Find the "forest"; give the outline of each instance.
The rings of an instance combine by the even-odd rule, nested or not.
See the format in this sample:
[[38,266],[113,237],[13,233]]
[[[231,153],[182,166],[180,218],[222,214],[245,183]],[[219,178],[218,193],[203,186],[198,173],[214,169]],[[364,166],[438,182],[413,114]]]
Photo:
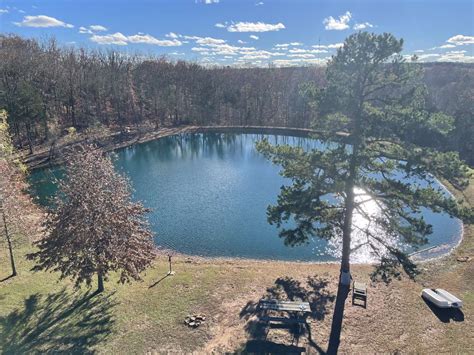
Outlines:
[[[185,61],[172,61],[168,58],[125,54],[111,50],[99,51],[59,46],[55,39],[40,41],[12,35],[0,35],[0,108],[7,110],[11,133],[16,146],[33,152],[36,145],[51,141],[65,133],[70,126],[79,131],[107,126],[116,129],[145,124],[155,127],[186,125],[246,125],[308,128],[318,122],[318,93],[326,86],[325,68],[320,66],[296,67],[211,67]],[[418,138],[425,144],[441,150],[455,150],[472,166],[474,162],[474,126],[471,121],[474,114],[474,67],[468,64],[440,63],[418,64],[424,68],[423,78],[427,91],[427,107],[434,112],[441,111],[454,118],[454,130],[445,138],[430,132],[419,132]]]

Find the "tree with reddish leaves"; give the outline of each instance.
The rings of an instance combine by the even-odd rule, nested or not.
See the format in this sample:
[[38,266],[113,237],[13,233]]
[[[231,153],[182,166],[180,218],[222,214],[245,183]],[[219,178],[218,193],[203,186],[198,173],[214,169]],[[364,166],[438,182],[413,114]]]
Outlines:
[[75,152],[66,159],[65,178],[58,182],[59,188],[53,202],[53,209],[48,215],[45,222],[45,235],[35,243],[39,250],[27,256],[37,261],[34,271],[47,270],[59,272],[62,278],[71,277],[77,285],[84,282],[89,286],[96,275],[98,283],[97,293],[104,291],[104,282],[110,272],[118,272],[120,284],[134,280],[141,280],[140,273],[150,265],[156,255],[151,231],[145,216],[148,211],[140,202],[132,202],[129,181],[116,172],[111,159],[94,146],[83,146],[79,152]]
[[9,133],[9,127],[7,121],[7,113],[0,109],[0,235],[5,242],[8,250],[11,268],[11,273],[8,278],[13,277],[17,275],[17,271],[14,254],[15,245],[32,235],[36,228],[36,219],[33,211],[35,207],[30,197],[23,192],[27,186],[25,179],[26,168],[16,157],[16,152],[13,146]]

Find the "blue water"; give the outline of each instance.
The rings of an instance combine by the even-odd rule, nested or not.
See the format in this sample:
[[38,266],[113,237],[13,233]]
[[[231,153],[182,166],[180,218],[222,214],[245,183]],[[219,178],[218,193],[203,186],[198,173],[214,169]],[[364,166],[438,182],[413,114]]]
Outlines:
[[[265,137],[272,143],[282,143],[301,146],[307,149],[322,147],[318,142],[307,138],[245,134],[225,134],[208,133],[177,135],[121,149],[116,152],[116,168],[128,176],[134,189],[133,198],[143,201],[144,205],[152,210],[149,217],[157,245],[183,253],[195,255],[287,260],[322,261],[332,261],[337,259],[337,253],[326,242],[316,238],[306,245],[288,248],[278,236],[278,228],[267,223],[266,209],[269,204],[275,203],[280,187],[288,182],[279,175],[279,167],[271,164],[255,149],[255,142]],[[434,226],[434,231],[427,246],[456,244],[460,237],[460,222],[445,215],[424,211],[425,219]],[[41,204],[47,204],[47,198],[55,192],[55,186],[51,181],[52,176],[62,177],[59,169],[34,171],[30,178],[33,192]],[[355,261],[368,261],[366,256],[362,255]]]

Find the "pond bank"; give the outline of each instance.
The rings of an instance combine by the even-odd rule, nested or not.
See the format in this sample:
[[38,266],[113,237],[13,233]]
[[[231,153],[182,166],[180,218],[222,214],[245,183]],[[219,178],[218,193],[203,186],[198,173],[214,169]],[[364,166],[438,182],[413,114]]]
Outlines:
[[[106,129],[101,132],[92,134],[78,133],[72,136],[64,136],[53,142],[35,147],[33,154],[22,154],[22,161],[32,170],[54,165],[60,164],[64,153],[69,150],[72,150],[80,144],[94,144],[106,151],[111,151],[136,144],[147,142],[161,138],[178,134],[191,133],[203,133],[207,132],[224,133],[252,133],[269,134],[288,135],[306,137],[312,134],[316,134],[321,133],[316,130],[300,128],[260,126],[190,126],[163,127],[156,129],[147,126],[131,127],[125,130],[118,130]],[[340,137],[344,137],[344,133],[340,133]]]

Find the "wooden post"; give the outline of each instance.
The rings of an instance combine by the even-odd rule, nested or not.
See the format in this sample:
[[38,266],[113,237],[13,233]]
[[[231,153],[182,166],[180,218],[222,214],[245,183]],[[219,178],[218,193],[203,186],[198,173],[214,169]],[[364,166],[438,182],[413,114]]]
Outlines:
[[174,270],[173,272],[172,269],[172,255],[170,254],[168,254],[169,264],[169,272],[166,274],[170,276],[175,274]]

